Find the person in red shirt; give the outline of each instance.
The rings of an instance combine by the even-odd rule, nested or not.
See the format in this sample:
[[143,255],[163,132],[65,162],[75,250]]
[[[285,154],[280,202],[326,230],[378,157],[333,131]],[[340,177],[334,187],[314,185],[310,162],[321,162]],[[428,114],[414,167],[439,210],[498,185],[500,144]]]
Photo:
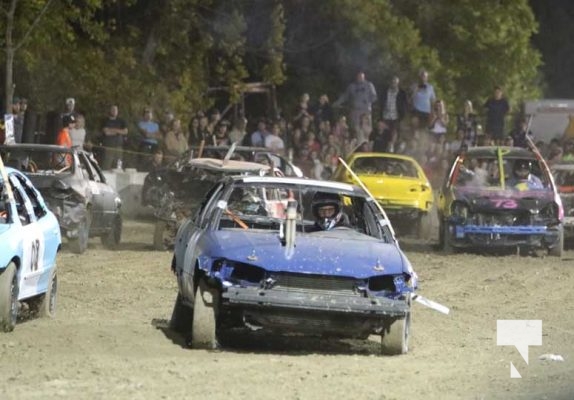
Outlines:
[[[68,129],[75,127],[76,122],[75,118],[72,114],[68,114],[63,116],[62,121],[62,128],[57,135],[55,144],[61,146],[68,148],[72,148],[72,142],[70,134]],[[71,166],[72,162],[72,153],[55,153],[53,156],[53,163],[55,168],[63,168]]]

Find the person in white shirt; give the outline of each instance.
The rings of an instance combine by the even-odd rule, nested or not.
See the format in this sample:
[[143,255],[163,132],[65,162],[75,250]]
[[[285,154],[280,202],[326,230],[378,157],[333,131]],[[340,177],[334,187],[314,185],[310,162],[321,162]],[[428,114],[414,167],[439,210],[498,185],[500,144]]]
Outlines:
[[280,136],[281,132],[278,124],[274,123],[271,130],[271,134],[266,136],[264,145],[271,150],[276,153],[283,154],[285,149],[284,141]]

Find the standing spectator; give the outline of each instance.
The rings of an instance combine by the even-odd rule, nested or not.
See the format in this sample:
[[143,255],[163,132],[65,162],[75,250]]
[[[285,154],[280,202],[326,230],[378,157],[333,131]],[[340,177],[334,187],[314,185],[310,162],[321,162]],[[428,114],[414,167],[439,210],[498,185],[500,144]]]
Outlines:
[[398,77],[394,76],[391,80],[390,85],[382,91],[381,101],[382,117],[385,123],[390,130],[397,133],[397,139],[400,134],[400,124],[407,112],[408,106],[407,94],[399,85],[400,81]]
[[276,153],[280,154],[284,154],[285,146],[284,142],[280,135],[281,131],[278,123],[273,123],[271,130],[271,134],[265,138],[265,147]]
[[138,130],[141,136],[140,139],[140,152],[145,147],[149,147],[157,145],[160,139],[160,131],[159,124],[153,120],[153,112],[151,108],[148,107],[144,108],[142,119],[137,123]]
[[[76,120],[72,114],[62,116],[62,127],[58,133],[56,138],[55,145],[62,146],[68,148],[72,148],[72,141],[69,132],[75,125]],[[61,169],[72,165],[72,156],[70,153],[66,153],[54,152],[52,156],[52,163],[53,168]]]
[[533,133],[528,129],[528,122],[526,118],[520,118],[517,123],[515,128],[510,134],[511,139],[512,137],[513,142],[513,146],[517,147],[528,148],[528,141],[527,137],[534,141]]
[[75,126],[76,120],[74,116],[70,114],[71,115],[65,115],[62,119],[62,127],[58,133],[55,144],[61,146],[69,148],[73,147],[72,146],[72,140],[70,134],[70,129],[73,129]]
[[13,127],[14,139],[15,143],[22,143],[23,127],[23,118],[21,114],[21,106],[19,98],[15,97],[13,100],[12,105]]
[[163,151],[165,160],[169,163],[174,161],[180,157],[188,148],[187,139],[182,129],[181,124],[181,120],[177,118],[174,118],[168,131],[165,136],[163,144],[164,146]]
[[386,123],[384,120],[379,120],[369,138],[370,145],[371,151],[376,152],[392,152],[395,138],[394,133]]
[[109,113],[102,126],[103,137],[104,155],[102,163],[102,168],[105,170],[110,170],[114,165],[118,168],[121,168],[124,141],[128,133],[127,123],[123,119],[118,117],[119,113],[119,109],[117,105],[110,106]]
[[189,124],[188,143],[189,146],[200,145],[202,138],[200,131],[199,119],[197,115],[191,117],[191,119]]
[[449,121],[449,117],[446,111],[446,106],[442,100],[435,100],[432,116],[432,120],[429,126],[429,130],[432,135],[432,139],[438,143],[439,138],[446,135]]
[[372,130],[371,117],[367,114],[362,114],[361,117],[359,126],[355,134],[358,143],[362,143],[367,142],[373,129]]
[[32,111],[28,108],[28,100],[24,98],[20,98],[20,115],[22,122],[23,128],[22,139],[22,143],[34,143],[37,127],[37,115]]
[[222,116],[220,112],[217,108],[214,108],[211,112],[209,119],[209,122],[207,128],[211,135],[214,135],[215,133],[216,128],[222,117]]
[[347,89],[345,91],[333,104],[334,107],[339,107],[344,103],[348,103],[350,107],[350,112],[351,126],[355,133],[359,129],[361,115],[367,114],[371,121],[372,105],[377,99],[377,94],[374,85],[370,82],[366,80],[364,71],[360,70],[357,74],[356,81],[348,85]]
[[220,121],[215,128],[214,145],[219,146],[227,146],[231,145],[231,142],[228,133],[229,122],[226,120],[220,120]]
[[240,117],[236,119],[230,132],[229,131],[229,136],[231,143],[241,144],[247,134],[246,129],[248,120],[244,117]]
[[466,100],[464,103],[463,113],[457,116],[457,131],[462,130],[465,136],[464,138],[468,146],[475,146],[477,143],[478,129],[478,125],[477,116],[474,112],[472,103],[470,100]]
[[329,124],[332,124],[334,120],[333,110],[329,102],[329,98],[326,94],[322,94],[319,98],[319,101],[313,112],[314,121],[316,129],[318,130],[320,125],[324,122],[329,122]]
[[308,93],[304,93],[301,97],[296,109],[295,116],[293,117],[293,121],[295,122],[299,122],[303,117],[307,117],[311,119],[313,119],[309,105],[310,97]]
[[510,109],[508,101],[504,98],[502,89],[497,85],[494,89],[494,96],[486,101],[484,107],[486,110],[486,133],[499,144],[502,142],[504,135],[504,119]]
[[267,130],[267,125],[265,119],[261,118],[259,121],[257,126],[257,130],[253,132],[250,136],[250,145],[254,147],[265,147],[265,140],[269,133]]
[[164,112],[163,116],[159,123],[160,127],[160,134],[161,138],[165,137],[165,136],[170,129],[171,129],[174,118],[175,120],[175,116],[174,114],[170,109],[166,109]]
[[69,133],[73,147],[77,146],[81,148],[83,147],[85,141],[86,135],[85,123],[85,119],[83,115],[78,113],[75,125],[69,128]]
[[76,103],[74,98],[70,97],[65,100],[65,109],[62,115],[62,116],[67,115],[73,115],[77,120],[77,111],[76,113],[75,107]]
[[418,84],[414,85],[412,89],[411,105],[412,105],[414,114],[419,118],[421,124],[425,125],[429,124],[432,110],[432,106],[436,99],[435,91],[433,85],[428,82],[428,72],[423,69],[419,73],[419,80]]

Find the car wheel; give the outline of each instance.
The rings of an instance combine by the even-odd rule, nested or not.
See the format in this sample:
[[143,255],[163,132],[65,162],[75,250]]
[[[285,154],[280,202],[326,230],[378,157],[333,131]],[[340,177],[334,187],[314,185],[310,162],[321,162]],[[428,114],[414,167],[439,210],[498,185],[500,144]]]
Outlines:
[[440,248],[444,254],[449,254],[453,252],[453,248],[451,242],[449,229],[448,224],[443,221],[441,221],[439,225],[440,227],[439,238],[439,242]]
[[193,309],[185,304],[183,301],[182,295],[178,293],[173,309],[172,314],[170,321],[170,329],[184,335],[189,333],[192,329],[193,319]]
[[216,292],[210,289],[204,279],[200,279],[195,293],[193,315],[191,347],[197,349],[214,349],[217,347],[216,326],[217,305],[218,301]]
[[18,285],[17,272],[15,264],[11,262],[0,274],[0,330],[7,332],[13,331],[16,324],[18,313],[18,296],[19,290]]
[[110,231],[101,237],[102,244],[107,248],[113,250],[117,248],[121,240],[122,230],[123,222],[122,224],[122,219],[120,215],[116,215],[113,220]]
[[73,253],[80,254],[84,253],[87,249],[89,240],[90,218],[86,215],[78,224],[77,228],[78,232],[78,237],[69,240],[70,249]]
[[40,295],[38,299],[35,307],[39,317],[43,317],[54,318],[56,311],[57,292],[58,288],[57,270],[55,266],[54,266],[49,284],[46,293]]
[[564,231],[563,227],[560,227],[558,233],[559,231],[559,238],[555,246],[549,249],[548,254],[550,256],[562,258],[563,254],[564,244]]
[[168,249],[173,239],[171,236],[171,230],[168,222],[161,220],[157,220],[155,225],[154,234],[154,239],[153,241],[154,249],[159,251],[163,251]]
[[410,310],[404,318],[395,320],[388,328],[389,329],[383,331],[381,342],[381,353],[385,355],[395,355],[406,354],[408,351],[408,344],[410,332]]
[[417,218],[415,222],[415,234],[417,239],[421,239],[428,238],[429,234],[430,234],[429,230],[430,222],[430,217],[428,214],[420,213]]

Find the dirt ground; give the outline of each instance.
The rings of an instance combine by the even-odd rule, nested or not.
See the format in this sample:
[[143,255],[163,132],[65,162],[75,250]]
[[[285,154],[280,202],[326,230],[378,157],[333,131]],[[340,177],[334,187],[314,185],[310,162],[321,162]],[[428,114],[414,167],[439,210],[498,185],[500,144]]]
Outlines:
[[[192,350],[185,347],[182,338],[171,334],[166,328],[176,294],[176,283],[169,269],[171,253],[152,251],[153,226],[148,222],[126,221],[122,247],[116,252],[104,250],[97,239],[92,239],[87,253],[78,256],[63,250],[58,258],[60,283],[57,318],[53,319],[33,319],[20,322],[13,333],[0,335],[0,399],[200,399],[522,399],[574,399],[574,303],[572,285],[574,281],[574,251],[569,250],[563,260],[507,255],[458,254],[447,257],[433,250],[431,241],[401,241],[402,245],[420,277],[420,294],[451,307],[451,315],[443,315],[414,303],[410,353],[404,356],[386,357],[377,355],[377,342],[329,342],[317,339],[285,340],[257,337],[229,349],[214,351]],[[496,346],[496,319],[542,319],[543,338],[541,346],[530,346],[529,364],[525,364],[515,347]],[[538,360],[546,352],[562,355],[564,362]],[[510,362],[514,363],[523,379],[510,379]]]

